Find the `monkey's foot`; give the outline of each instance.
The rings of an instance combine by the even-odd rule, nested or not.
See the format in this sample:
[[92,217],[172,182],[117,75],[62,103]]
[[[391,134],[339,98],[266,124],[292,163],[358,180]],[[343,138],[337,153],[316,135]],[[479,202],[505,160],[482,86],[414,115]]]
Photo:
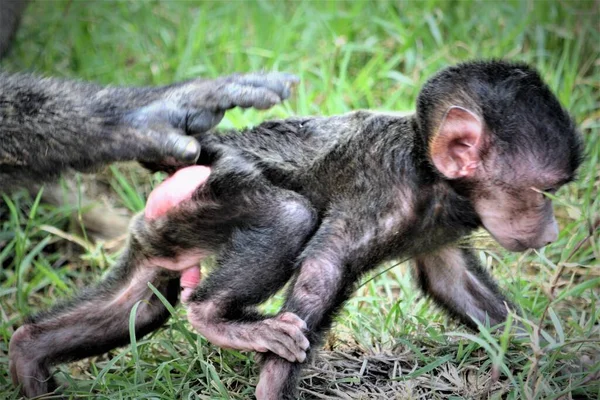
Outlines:
[[[23,325],[12,335],[9,346],[9,368],[12,381],[15,386],[21,386],[21,393],[27,397],[34,397],[53,392],[57,387],[44,360],[39,358],[43,351],[37,348],[35,341],[35,327],[31,325]],[[43,345],[51,345],[49,342]]]
[[188,309],[188,319],[195,329],[212,343],[220,347],[241,350],[263,352],[270,351],[291,362],[303,362],[306,358],[306,352],[309,347],[309,342],[304,333],[307,324],[295,314],[287,312],[274,317],[254,322],[225,322],[220,318],[218,305],[211,301],[197,303],[191,303]]

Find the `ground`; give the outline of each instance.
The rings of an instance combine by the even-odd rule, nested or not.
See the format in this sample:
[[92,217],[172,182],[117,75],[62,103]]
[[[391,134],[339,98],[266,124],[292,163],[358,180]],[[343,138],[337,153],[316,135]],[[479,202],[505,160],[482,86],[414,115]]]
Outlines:
[[[557,193],[556,208],[562,230],[558,242],[542,251],[516,255],[500,250],[485,234],[477,235],[482,262],[497,276],[508,294],[523,308],[523,323],[532,332],[519,341],[506,334],[474,333],[448,319],[414,288],[402,259],[381,267],[376,274],[366,277],[343,311],[322,352],[303,377],[302,398],[402,399],[471,398],[539,399],[600,398],[600,385],[591,379],[600,367],[592,362],[581,372],[575,366],[600,354],[600,232],[600,169],[600,61],[599,2],[587,1],[488,1],[306,2],[272,1],[248,2],[90,2],[66,1],[36,1],[30,6],[11,55],[0,64],[4,69],[126,85],[163,84],[199,76],[211,77],[241,71],[279,70],[297,73],[302,81],[291,101],[270,111],[236,110],[227,114],[222,127],[244,127],[269,118],[309,114],[330,115],[360,108],[402,111],[412,110],[420,85],[440,67],[475,58],[502,58],[527,62],[537,67],[565,106],[572,112],[585,138],[587,156],[577,181]],[[96,279],[114,262],[121,240],[92,244],[87,234],[72,230],[79,220],[78,204],[58,208],[39,203],[29,196],[19,192],[0,200],[0,398],[19,398],[6,373],[9,337],[27,315],[73,293],[80,287]],[[61,367],[57,378],[68,383],[67,396],[128,399],[147,398],[247,399],[252,395],[257,376],[253,355],[213,347],[191,331],[180,308],[161,331],[110,354]],[[118,210],[139,211],[151,187],[164,177],[140,173],[136,166],[116,166],[99,175],[107,200]],[[85,187],[90,178],[80,178],[79,185]],[[276,309],[277,299],[265,307]]]

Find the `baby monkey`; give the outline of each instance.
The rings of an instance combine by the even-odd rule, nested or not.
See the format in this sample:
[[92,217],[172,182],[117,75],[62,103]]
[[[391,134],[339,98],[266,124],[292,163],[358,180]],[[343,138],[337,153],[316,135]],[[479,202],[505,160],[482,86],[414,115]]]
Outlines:
[[[443,308],[472,328],[476,321],[497,325],[505,320],[510,303],[472,252],[455,244],[481,225],[507,250],[516,251],[542,247],[556,240],[558,231],[550,199],[544,196],[572,180],[582,159],[583,143],[573,121],[534,69],[522,64],[495,61],[464,63],[441,71],[426,83],[418,98],[416,114],[405,117],[362,111],[331,117],[302,117],[264,123],[248,131],[198,135],[202,148],[199,163],[211,166],[209,179],[192,177],[209,174],[207,167],[195,167],[172,178],[188,190],[176,206],[151,218],[139,214],[132,223],[128,246],[109,278],[65,304],[34,317],[14,333],[10,346],[11,376],[27,397],[42,394],[56,388],[48,368],[52,365],[98,354],[129,342],[128,320],[131,307],[140,300],[136,322],[138,338],[158,328],[168,317],[167,310],[146,285],[150,282],[174,305],[178,300],[180,271],[191,271],[203,257],[215,253],[219,264],[188,297],[188,317],[193,327],[210,341],[224,347],[265,352],[255,396],[261,400],[294,399],[302,363],[310,356],[362,275],[387,260],[410,257],[417,284]],[[255,308],[291,281],[284,305],[278,315],[263,315]]]

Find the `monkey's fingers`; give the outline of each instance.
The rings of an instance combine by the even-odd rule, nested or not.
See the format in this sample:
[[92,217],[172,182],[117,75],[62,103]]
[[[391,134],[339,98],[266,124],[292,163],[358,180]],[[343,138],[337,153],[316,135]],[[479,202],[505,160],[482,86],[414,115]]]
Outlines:
[[148,105],[132,111],[122,118],[121,123],[132,129],[133,137],[126,137],[129,147],[137,150],[137,154],[133,155],[137,160],[150,163],[161,163],[170,158],[185,164],[192,164],[197,160],[200,154],[200,145],[195,139],[185,135],[189,133],[188,122],[192,122],[198,131],[206,131],[219,122],[223,114],[205,110],[201,112],[197,110],[188,112],[180,108],[172,101],[159,100]]
[[223,118],[225,111],[236,107],[266,109],[282,102],[290,96],[292,88],[298,84],[299,79],[290,73],[271,72],[262,73],[237,74],[211,80],[196,80],[178,86],[168,92],[163,98],[127,115],[126,120],[130,122],[135,126],[150,126],[167,123],[171,126],[182,130],[187,134],[196,134],[205,132],[216,126]]
[[[259,109],[266,109],[283,101],[289,97],[292,89],[300,81],[297,77],[289,73],[272,72],[262,73],[238,74],[212,80],[192,81],[173,90],[167,97],[168,101],[175,101],[180,109],[189,110],[197,110],[199,117],[193,116],[203,124],[191,124],[191,126],[204,124],[204,120],[208,120],[206,110],[218,113],[237,107],[247,108],[252,107]],[[209,128],[215,125],[206,124]]]
[[[194,134],[206,132],[216,126],[223,119],[225,111],[222,109],[213,110],[203,109],[194,109],[190,110],[187,110],[184,122],[179,122],[179,124],[184,126],[183,128],[187,134]],[[173,123],[177,126],[177,121]]]
[[[265,109],[281,102],[289,97],[293,88],[299,83],[299,78],[291,74],[282,72],[272,72],[268,73],[251,73],[242,75],[238,75],[231,77],[232,83],[226,86],[225,94],[222,98],[224,103],[221,108],[225,109],[229,105],[229,108],[237,106],[245,108],[252,107],[259,109]],[[225,100],[229,100],[229,104]]]
[[259,73],[252,73],[244,74],[239,76],[239,84],[248,85],[256,87],[263,87],[277,93],[282,100],[287,99],[290,95],[293,88],[299,84],[300,80],[298,77],[290,73],[282,72],[263,72]]
[[198,142],[195,138],[185,135],[184,131],[167,127],[161,126],[148,128],[139,129],[135,137],[126,139],[130,142],[126,144],[132,153],[129,159],[138,161],[145,167],[153,171],[174,171],[186,165],[194,164],[199,157],[201,148]]
[[273,72],[269,73],[253,73],[241,75],[236,75],[226,78],[229,82],[221,89],[223,93],[218,93],[218,108],[225,110],[236,107],[248,108],[253,107],[259,109],[267,109],[281,102],[289,97],[292,89],[300,81],[297,77],[288,73]]
[[164,155],[168,157],[172,157],[176,160],[188,164],[195,163],[200,154],[200,144],[192,137],[183,135],[178,132],[170,131],[172,132],[164,133],[161,136],[161,149]]
[[306,325],[304,321],[292,313],[286,312],[274,318],[264,320],[263,322],[268,329],[264,330],[260,333],[256,339],[255,349],[258,351],[270,351],[291,362],[304,362],[306,359],[306,352],[309,348],[310,344],[304,333],[306,329]]

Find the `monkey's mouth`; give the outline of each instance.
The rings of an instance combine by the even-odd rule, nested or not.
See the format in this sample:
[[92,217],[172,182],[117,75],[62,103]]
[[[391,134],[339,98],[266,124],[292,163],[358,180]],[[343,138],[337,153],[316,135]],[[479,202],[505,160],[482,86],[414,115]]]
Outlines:
[[493,237],[495,241],[508,251],[515,252],[523,252],[530,249],[534,248],[538,248],[538,246],[531,245],[534,241],[529,240],[521,238],[522,239],[518,239],[512,236],[496,234],[491,230],[483,223],[484,229]]
[[508,249],[509,250],[515,252],[522,252],[527,250],[533,247],[531,247],[525,244],[519,240],[517,239],[512,239],[513,243],[513,244],[512,248]]
[[542,244],[537,241],[530,241],[528,242],[514,238],[509,238],[505,240],[500,240],[496,239],[501,246],[508,250],[512,252],[523,252],[530,249],[534,249],[538,250],[546,246],[546,244]]
[[494,234],[488,231],[493,238],[504,248],[512,252],[523,252],[529,249],[533,248],[522,241],[518,239],[510,237],[506,237],[504,238],[495,236]]

